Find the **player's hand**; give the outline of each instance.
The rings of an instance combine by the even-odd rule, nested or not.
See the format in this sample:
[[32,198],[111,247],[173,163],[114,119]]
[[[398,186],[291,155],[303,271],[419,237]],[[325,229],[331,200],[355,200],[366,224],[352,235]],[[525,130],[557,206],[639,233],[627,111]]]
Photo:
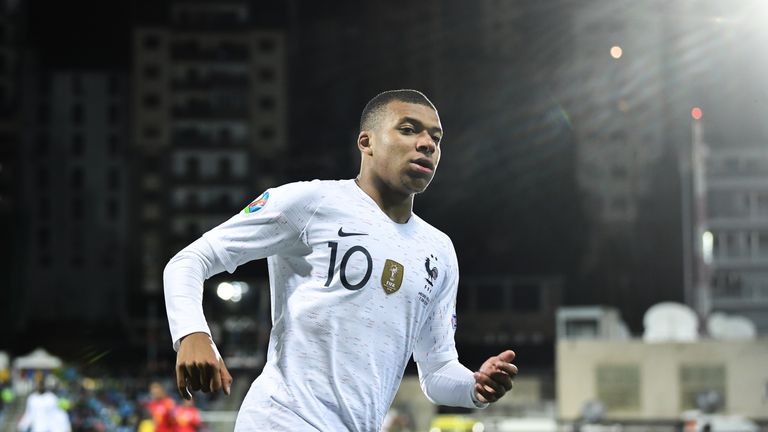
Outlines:
[[511,363],[515,357],[515,352],[508,350],[496,356],[491,357],[483,363],[479,370],[474,373],[475,382],[474,391],[474,396],[476,400],[482,403],[490,403],[495,402],[505,395],[513,386],[513,380],[518,371],[517,367]]
[[216,392],[223,390],[224,394],[229,395],[232,379],[212,339],[206,333],[193,333],[184,337],[181,341],[177,355],[176,370],[177,387],[181,398],[188,400],[192,399],[191,391]]

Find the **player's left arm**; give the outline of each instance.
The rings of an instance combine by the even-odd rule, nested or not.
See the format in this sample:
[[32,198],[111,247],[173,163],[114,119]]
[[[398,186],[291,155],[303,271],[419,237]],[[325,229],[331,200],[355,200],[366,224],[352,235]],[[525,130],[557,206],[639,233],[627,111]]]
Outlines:
[[518,371],[516,366],[511,363],[516,355],[513,351],[507,350],[486,360],[477,371],[473,372],[459,362],[455,346],[454,335],[457,321],[455,313],[456,296],[458,287],[458,264],[453,247],[449,244],[452,260],[446,276],[429,317],[423,326],[414,350],[414,357],[418,366],[421,387],[425,394],[433,403],[450,406],[458,406],[472,408],[483,408],[499,399],[512,389],[513,380]]

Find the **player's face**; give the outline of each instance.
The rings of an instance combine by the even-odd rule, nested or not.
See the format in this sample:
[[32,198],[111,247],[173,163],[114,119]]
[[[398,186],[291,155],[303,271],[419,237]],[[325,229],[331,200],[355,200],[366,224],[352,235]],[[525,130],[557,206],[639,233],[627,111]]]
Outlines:
[[439,117],[433,109],[424,105],[395,101],[387,105],[377,128],[373,133],[371,144],[373,163],[372,168],[379,180],[395,191],[408,195],[424,191],[432,180],[439,162],[441,153],[440,144],[443,133]]

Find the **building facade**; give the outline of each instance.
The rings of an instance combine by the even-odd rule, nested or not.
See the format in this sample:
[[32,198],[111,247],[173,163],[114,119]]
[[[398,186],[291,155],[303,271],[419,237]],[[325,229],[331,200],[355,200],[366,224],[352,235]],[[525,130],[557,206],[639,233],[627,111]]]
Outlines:
[[708,268],[709,311],[723,312],[747,317],[755,324],[759,333],[768,334],[768,148],[764,145],[719,147],[712,145],[707,152],[704,169],[706,200],[705,238],[702,244],[704,248],[704,263]]
[[722,400],[719,413],[741,415],[763,422],[767,420],[766,415],[768,403],[765,392],[768,385],[768,370],[763,366],[768,360],[768,344],[765,340],[744,342],[706,341],[691,343],[647,343],[637,340],[618,341],[604,340],[560,340],[557,344],[557,392],[558,418],[565,420],[579,419],[586,403],[599,400],[605,408],[604,420],[666,421],[673,423],[681,419],[683,411],[697,408],[696,397],[705,392],[716,392]]
[[249,2],[179,2],[171,2],[170,22],[162,26],[138,27],[133,34],[133,111],[135,126],[132,140],[138,159],[138,179],[136,192],[141,278],[139,284],[145,294],[159,295],[162,285],[162,270],[170,256],[208,230],[242,209],[250,199],[279,181],[279,157],[286,143],[286,116],[285,41],[280,31],[254,29]]
[[125,318],[125,303],[128,269],[128,171],[126,160],[128,125],[128,80],[125,74],[103,72],[62,71],[42,72],[31,65],[25,69],[23,112],[23,143],[19,161],[22,169],[22,206],[30,211],[22,218],[24,283],[22,314],[28,322],[110,322],[117,325]]

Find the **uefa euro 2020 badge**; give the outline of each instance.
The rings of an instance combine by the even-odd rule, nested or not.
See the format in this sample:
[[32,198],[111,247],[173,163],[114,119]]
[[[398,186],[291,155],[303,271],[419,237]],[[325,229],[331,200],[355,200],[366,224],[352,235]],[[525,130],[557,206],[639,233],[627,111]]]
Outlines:
[[244,213],[248,214],[257,212],[263,208],[266,204],[269,197],[269,193],[267,190],[263,193],[252,202],[248,206],[244,208]]

